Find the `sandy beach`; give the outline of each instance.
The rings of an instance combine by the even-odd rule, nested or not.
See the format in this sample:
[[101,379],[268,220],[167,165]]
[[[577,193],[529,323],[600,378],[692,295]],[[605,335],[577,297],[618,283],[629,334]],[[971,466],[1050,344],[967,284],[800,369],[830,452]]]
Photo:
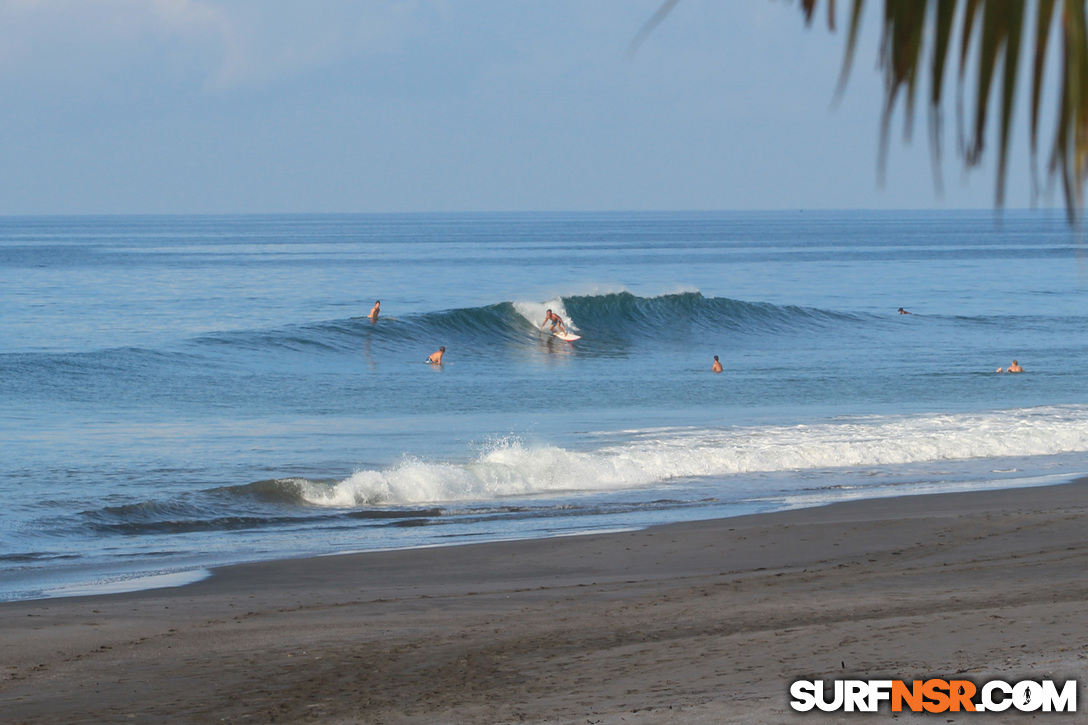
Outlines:
[[[660,527],[633,532],[281,561],[224,568],[194,585],[130,593],[0,604],[1,712],[8,723],[208,723],[283,722],[362,723],[636,723],[904,722],[924,716],[792,713],[788,685],[796,679],[864,678],[1078,679],[1083,704],[1088,653],[1088,481],[1069,485],[849,502],[820,508]],[[944,713],[925,717],[926,722],[1029,721],[1033,716]],[[1050,723],[1078,721],[1077,714],[1034,714]]]

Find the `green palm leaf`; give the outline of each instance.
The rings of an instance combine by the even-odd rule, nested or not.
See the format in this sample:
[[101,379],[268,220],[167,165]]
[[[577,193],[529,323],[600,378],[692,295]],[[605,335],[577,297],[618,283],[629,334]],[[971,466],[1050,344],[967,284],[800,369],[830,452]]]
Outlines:
[[[915,89],[927,42],[930,48],[930,137],[935,159],[939,165],[946,65],[957,19],[959,23],[959,113],[961,120],[960,152],[968,168],[977,165],[983,160],[990,123],[988,113],[992,96],[998,88],[997,152],[998,160],[996,205],[1003,206],[1023,39],[1028,17],[1026,0],[885,0],[880,63],[886,77],[881,166],[885,157],[889,123],[900,94],[905,90],[908,134],[913,113]],[[1086,29],[1084,0],[1064,0],[1059,19],[1054,17],[1055,0],[1035,0],[1035,27],[1031,81],[1029,133],[1034,170],[1041,131],[1039,119],[1046,88],[1046,62],[1050,35],[1056,23],[1062,39],[1061,64],[1057,79],[1057,126],[1053,137],[1049,173],[1061,180],[1068,212],[1073,219],[1083,206],[1083,190],[1088,161],[1088,33]],[[854,0],[843,77],[852,63],[864,0]],[[963,132],[963,94],[973,60],[973,123]],[[803,3],[806,20],[811,18],[818,0]]]
[[[1070,218],[1075,219],[1083,205],[1083,192],[1088,166],[1088,26],[1084,0],[1060,0],[1061,11],[1055,14],[1056,0],[1033,0],[1035,13],[1028,13],[1028,0],[885,0],[880,57],[885,89],[881,126],[880,174],[885,167],[891,118],[901,97],[905,101],[905,134],[910,137],[919,80],[926,57],[930,62],[929,129],[935,168],[939,173],[945,91],[944,76],[959,25],[957,104],[960,131],[958,149],[967,167],[977,166],[983,158],[990,130],[989,107],[997,93],[997,162],[996,205],[1003,206],[1022,48],[1029,18],[1033,18],[1035,33],[1032,54],[1029,130],[1034,195],[1038,193],[1037,172],[1041,109],[1047,90],[1046,62],[1051,35],[1057,27],[1061,42],[1058,54],[1062,66],[1056,71],[1056,121],[1048,168],[1049,177],[1060,180]],[[852,1],[840,90],[845,86],[854,57],[865,0]],[[679,0],[667,0],[639,33],[638,43],[672,10]],[[807,24],[812,22],[821,0],[799,0]],[[973,88],[971,123],[965,126],[964,91]],[[835,29],[835,0],[826,0],[828,27]],[[968,71],[974,71],[969,83]]]

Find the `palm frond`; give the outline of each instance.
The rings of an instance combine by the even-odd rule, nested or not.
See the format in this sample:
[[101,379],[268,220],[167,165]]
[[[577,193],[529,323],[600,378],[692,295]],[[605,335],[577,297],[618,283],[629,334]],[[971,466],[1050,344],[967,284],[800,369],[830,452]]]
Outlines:
[[[1055,15],[1056,0],[1032,0],[1036,12],[1028,14],[1028,0],[884,0],[880,62],[884,77],[885,94],[881,124],[880,174],[885,170],[891,119],[900,98],[905,98],[905,136],[910,137],[921,69],[928,50],[930,61],[929,128],[936,180],[939,188],[945,87],[944,78],[958,19],[959,27],[957,113],[960,120],[958,150],[968,168],[978,165],[984,156],[990,123],[988,114],[993,94],[999,92],[997,130],[997,174],[995,204],[1003,207],[1023,41],[1028,17],[1034,18],[1035,33],[1032,54],[1029,137],[1032,162],[1033,196],[1038,194],[1037,167],[1040,130],[1040,113],[1047,87],[1046,64],[1050,38],[1056,24],[1061,35],[1061,68],[1056,75],[1057,116],[1048,169],[1050,179],[1060,179],[1070,219],[1076,219],[1083,206],[1083,193],[1088,167],[1088,25],[1084,0],[1061,0],[1061,12]],[[838,93],[843,92],[854,58],[865,0],[853,0]],[[670,13],[680,0],[666,0],[633,40],[629,52],[634,53],[649,33]],[[974,91],[972,123],[965,128],[964,92],[969,87],[967,73],[972,67],[975,73],[970,86]],[[811,24],[821,0],[799,0],[806,24]],[[826,0],[829,29],[835,30],[835,1]]]
[[1038,195],[1037,167],[1039,126],[1039,111],[1041,106],[1045,61],[1048,48],[1054,8],[1054,0],[1039,0],[1036,10],[1036,19],[1035,54],[1032,73],[1032,92],[1030,106],[1031,171],[1033,195]]
[[1063,31],[1063,70],[1061,74],[1061,97],[1058,126],[1050,164],[1050,172],[1061,176],[1066,198],[1067,208],[1081,209],[1083,201],[1083,186],[1088,165],[1088,61],[1088,34],[1086,28],[1084,3],[1077,0],[1065,0],[1061,20]]
[[[957,19],[959,23],[958,83],[957,106],[961,123],[959,150],[967,167],[977,166],[984,157],[990,126],[988,113],[993,95],[998,93],[996,206],[1003,207],[1015,108],[1017,104],[1016,89],[1022,58],[1022,45],[1029,16],[1034,18],[1035,34],[1032,55],[1029,134],[1032,159],[1033,195],[1038,193],[1035,171],[1040,137],[1040,112],[1046,92],[1046,63],[1050,37],[1056,22],[1062,39],[1061,55],[1062,67],[1057,77],[1057,126],[1052,143],[1048,174],[1061,180],[1068,215],[1075,220],[1083,206],[1083,190],[1088,167],[1088,32],[1084,0],[1063,0],[1060,18],[1055,22],[1055,0],[1035,0],[1035,13],[1028,14],[1026,0],[884,0],[884,24],[880,55],[885,87],[880,165],[883,171],[887,150],[887,136],[891,118],[900,97],[905,96],[905,132],[909,138],[914,109],[915,92],[926,43],[930,43],[930,133],[935,165],[939,168],[944,100],[944,77]],[[865,0],[854,0],[842,78],[846,78],[853,61],[858,35],[858,26]],[[963,93],[970,86],[974,89],[972,123],[964,130]],[[807,20],[816,10],[817,0],[806,0],[803,8]],[[971,67],[975,73],[969,85],[967,75]]]
[[[647,20],[640,29],[628,47],[627,54],[628,58],[633,57],[638,51],[642,44],[649,35],[671,12],[680,0],[665,0],[662,4],[650,19]],[[815,2],[815,0],[808,0],[808,2]]]

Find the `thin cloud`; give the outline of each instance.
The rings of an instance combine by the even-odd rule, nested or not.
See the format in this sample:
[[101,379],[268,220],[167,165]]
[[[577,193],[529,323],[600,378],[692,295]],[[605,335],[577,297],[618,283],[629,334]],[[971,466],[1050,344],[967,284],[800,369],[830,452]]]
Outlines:
[[108,84],[111,75],[124,75],[123,69],[161,62],[194,79],[207,91],[220,93],[248,87],[266,87],[356,57],[394,53],[448,15],[445,0],[376,0],[354,3],[305,3],[265,0],[0,0],[0,79],[30,79],[60,86],[85,84],[89,78]]

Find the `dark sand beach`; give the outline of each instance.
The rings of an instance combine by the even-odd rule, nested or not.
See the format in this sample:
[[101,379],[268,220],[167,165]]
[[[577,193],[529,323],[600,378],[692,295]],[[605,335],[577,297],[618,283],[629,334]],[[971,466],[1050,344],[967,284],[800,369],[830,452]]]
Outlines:
[[1080,722],[1081,715],[945,713],[927,716],[791,713],[788,686],[797,678],[1075,678],[1083,685],[1088,667],[1088,483],[861,501],[805,510],[659,527],[635,532],[281,561],[224,568],[195,585],[130,593],[0,604],[1,712],[6,723],[216,723],[281,722],[364,723],[612,723],[935,722]]

